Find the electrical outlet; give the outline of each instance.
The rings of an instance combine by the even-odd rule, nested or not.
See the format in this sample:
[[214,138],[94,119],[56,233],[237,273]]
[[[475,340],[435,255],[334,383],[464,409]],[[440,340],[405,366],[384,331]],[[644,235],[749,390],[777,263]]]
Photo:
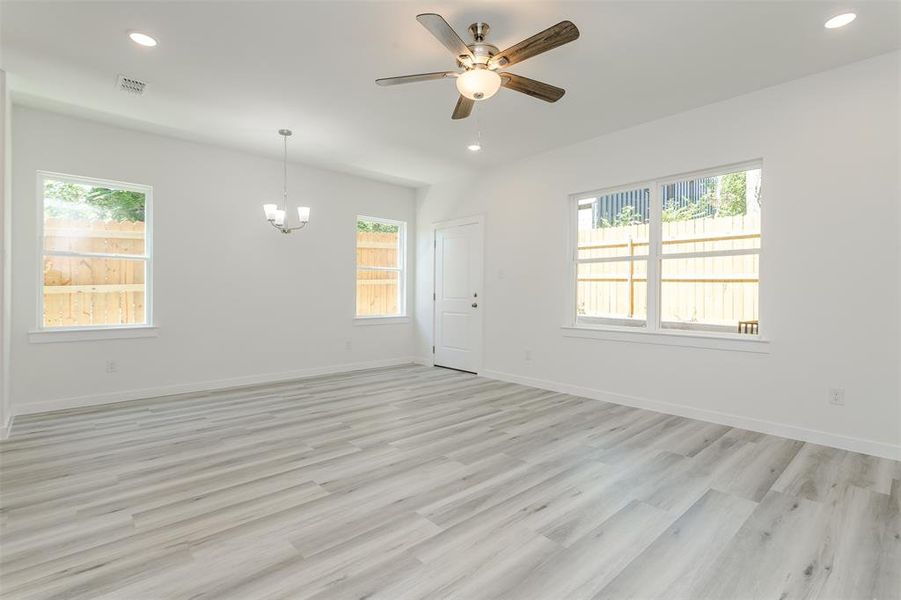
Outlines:
[[524,352],[524,357],[526,361],[531,361],[532,359],[532,350],[527,348],[526,348]]
[[829,388],[829,400],[830,404],[842,406],[845,404],[845,390],[842,388]]
[[119,372],[119,367],[117,361],[110,360],[106,362],[106,373],[110,374]]

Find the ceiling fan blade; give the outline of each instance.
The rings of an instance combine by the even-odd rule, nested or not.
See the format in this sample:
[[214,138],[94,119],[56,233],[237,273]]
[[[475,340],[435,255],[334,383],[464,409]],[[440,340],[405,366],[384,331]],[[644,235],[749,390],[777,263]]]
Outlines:
[[505,72],[500,74],[502,79],[502,86],[509,89],[520,92],[547,102],[555,102],[561,98],[565,93],[564,89],[542,82]]
[[433,80],[443,79],[457,75],[457,71],[446,71],[442,72],[436,72],[384,78],[377,79],[376,83],[381,86],[389,86],[410,83]]
[[452,115],[452,119],[456,120],[466,118],[471,114],[475,101],[460,95],[457,102]]
[[459,36],[450,26],[442,16],[432,13],[418,14],[416,19],[436,38],[457,57],[465,56],[471,58],[472,55],[470,50]]
[[551,27],[498,53],[490,59],[489,66],[500,68],[514,64],[578,39],[580,34],[576,26],[571,21],[563,21]]

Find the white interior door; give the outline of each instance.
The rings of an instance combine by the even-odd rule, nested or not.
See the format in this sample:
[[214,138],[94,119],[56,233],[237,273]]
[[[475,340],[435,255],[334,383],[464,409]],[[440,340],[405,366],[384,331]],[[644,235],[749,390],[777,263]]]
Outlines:
[[434,361],[435,365],[476,373],[481,367],[482,333],[482,225],[480,220],[458,222],[452,225],[437,227],[435,233],[435,338]]

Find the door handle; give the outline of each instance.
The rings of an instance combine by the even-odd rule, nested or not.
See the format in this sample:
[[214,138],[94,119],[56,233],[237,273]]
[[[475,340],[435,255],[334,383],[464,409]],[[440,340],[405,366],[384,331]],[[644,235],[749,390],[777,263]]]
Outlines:
[[475,302],[473,302],[471,306],[473,307],[471,308],[477,308],[478,306],[479,305]]

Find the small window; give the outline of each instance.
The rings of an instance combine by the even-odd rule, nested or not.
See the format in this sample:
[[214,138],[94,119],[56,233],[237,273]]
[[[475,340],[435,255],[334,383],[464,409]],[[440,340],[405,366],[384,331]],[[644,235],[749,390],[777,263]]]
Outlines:
[[741,167],[728,168],[574,196],[576,243],[573,268],[575,283],[575,323],[639,327],[649,331],[678,329],[740,334],[759,334],[759,256],[761,244],[761,169],[758,162]]
[[39,329],[115,328],[150,324],[150,292],[149,287],[151,266],[149,216],[151,187],[46,173],[40,173],[38,178],[42,216],[41,291],[39,302]]
[[372,317],[396,317],[405,315],[405,235],[406,223],[387,219],[359,216],[356,223],[356,316],[361,318]]

